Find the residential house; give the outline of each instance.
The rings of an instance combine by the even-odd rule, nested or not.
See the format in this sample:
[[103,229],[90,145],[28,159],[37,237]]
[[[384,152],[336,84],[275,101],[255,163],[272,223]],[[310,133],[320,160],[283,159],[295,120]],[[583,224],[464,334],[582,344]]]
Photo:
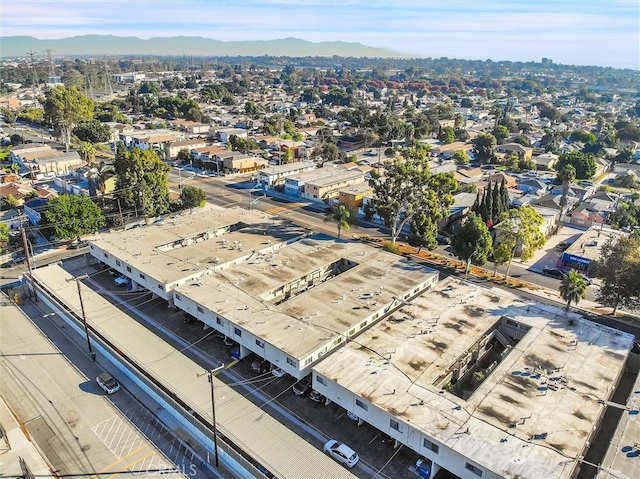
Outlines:
[[[585,201],[595,195],[598,189],[594,186],[584,186],[573,184],[569,186],[568,196],[574,197],[579,201]],[[558,195],[563,195],[563,185],[554,185],[551,191],[551,194]]]
[[468,155],[473,148],[473,144],[464,142],[454,142],[454,143],[439,145],[432,148],[431,153],[432,155],[441,157],[444,159],[448,159],[452,157],[456,151],[460,150],[465,151]]
[[619,198],[618,194],[602,191],[598,191],[595,195],[590,198],[588,202],[582,202],[569,214],[570,218],[570,223],[577,226],[587,227],[599,225],[603,225],[608,217],[616,210],[618,204]]
[[496,153],[503,154],[507,156],[514,152],[518,155],[520,159],[528,160],[532,159],[533,152],[533,148],[527,147],[522,145],[518,143],[504,143],[506,144],[497,145],[495,149]]
[[459,168],[454,172],[454,177],[458,182],[467,184],[472,183],[476,183],[483,179],[484,173],[480,168],[476,168],[468,169]]
[[525,178],[520,180],[517,184],[516,188],[526,194],[531,194],[541,196],[547,193],[548,189],[548,185],[542,181],[538,179],[532,178]]
[[49,201],[48,198],[44,198],[38,197],[39,198],[34,198],[24,203],[24,213],[27,217],[29,221],[32,225],[37,226],[42,218],[42,213]]
[[8,183],[0,186],[0,197],[5,199],[12,198],[21,206],[24,202],[24,197],[33,191],[33,189],[31,185],[24,183]]
[[454,204],[449,207],[449,215],[438,222],[438,228],[443,231],[457,221],[468,215],[476,199],[476,193],[458,193],[454,195]]
[[536,169],[542,171],[552,171],[560,156],[550,153],[544,153],[544,154],[533,156],[532,159],[536,166]]
[[204,135],[208,136],[210,132],[210,125],[205,123],[196,122],[187,120],[178,119],[170,122],[169,125],[185,133],[190,136],[199,135]]
[[352,218],[361,213],[364,214],[362,210],[364,197],[373,194],[373,190],[368,182],[364,182],[346,187],[338,190],[338,201],[343,204],[344,204],[351,214]]
[[207,146],[207,142],[205,140],[195,139],[193,140],[180,140],[172,141],[168,143],[165,149],[165,161],[169,161],[174,160],[177,156],[180,150],[184,149],[191,150],[199,148],[203,148]]
[[508,189],[513,189],[517,187],[517,179],[514,177],[507,174],[503,172],[498,172],[491,174],[487,180],[487,183],[490,182],[493,184],[502,184],[503,179],[507,188]]
[[12,97],[2,97],[4,98],[0,98],[0,108],[16,109],[20,108],[21,104],[20,100],[18,98]]
[[219,129],[215,130],[219,141],[223,143],[228,143],[231,136],[234,135],[241,138],[248,138],[248,130],[239,128],[227,128],[225,129]]
[[336,171],[336,167],[324,166],[326,167],[314,169],[300,173],[294,174],[289,176],[284,179],[284,193],[294,197],[299,197],[303,195],[306,182],[315,180],[332,175]]
[[23,156],[29,154],[39,152],[51,151],[55,151],[48,144],[44,144],[30,143],[32,144],[18,145],[11,148],[10,152],[11,160],[17,163],[21,163]]

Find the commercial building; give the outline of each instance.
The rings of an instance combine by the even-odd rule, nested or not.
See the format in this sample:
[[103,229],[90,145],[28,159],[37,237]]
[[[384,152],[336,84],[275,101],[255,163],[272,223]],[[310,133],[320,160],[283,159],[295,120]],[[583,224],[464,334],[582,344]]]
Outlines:
[[602,246],[608,241],[614,240],[626,234],[622,231],[610,229],[599,226],[590,228],[586,231],[564,251],[560,260],[560,267],[564,269],[575,269],[583,273],[587,274],[593,261],[599,259]]

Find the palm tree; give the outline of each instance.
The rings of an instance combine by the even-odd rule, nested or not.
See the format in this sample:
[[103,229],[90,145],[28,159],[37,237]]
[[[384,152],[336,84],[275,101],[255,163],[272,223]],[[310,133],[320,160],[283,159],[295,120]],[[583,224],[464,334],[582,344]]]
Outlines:
[[560,201],[560,214],[559,214],[555,230],[556,235],[559,230],[562,216],[567,212],[565,211],[567,204],[567,197],[569,190],[570,185],[576,177],[576,172],[575,168],[571,165],[566,165],[557,173],[557,179],[562,182],[562,195]]
[[338,238],[341,238],[341,230],[349,231],[352,221],[351,214],[348,208],[342,203],[338,203],[337,205],[333,206],[326,216],[324,220],[326,222],[334,222],[337,226]]
[[92,165],[95,159],[96,155],[96,149],[93,143],[89,142],[82,142],[79,149],[80,156],[87,165],[90,166]]
[[571,303],[578,303],[580,300],[585,298],[587,294],[587,283],[582,275],[577,270],[572,270],[563,276],[559,288],[560,296],[567,302],[566,306],[566,310],[569,311]]
[[115,170],[111,165],[107,165],[104,161],[101,161],[97,167],[93,167],[90,171],[88,177],[90,181],[94,182],[96,190],[100,192],[102,200],[106,191],[106,181],[114,175],[115,175]]

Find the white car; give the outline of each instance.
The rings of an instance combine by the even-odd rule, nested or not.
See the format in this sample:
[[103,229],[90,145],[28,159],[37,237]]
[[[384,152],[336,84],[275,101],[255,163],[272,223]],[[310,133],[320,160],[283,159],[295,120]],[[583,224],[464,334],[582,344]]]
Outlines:
[[96,379],[97,384],[108,394],[112,394],[120,390],[120,385],[110,374],[106,373],[101,373]]
[[330,440],[325,443],[323,449],[325,453],[329,455],[334,459],[350,468],[354,466],[359,460],[359,455],[352,449],[348,446],[336,440]]

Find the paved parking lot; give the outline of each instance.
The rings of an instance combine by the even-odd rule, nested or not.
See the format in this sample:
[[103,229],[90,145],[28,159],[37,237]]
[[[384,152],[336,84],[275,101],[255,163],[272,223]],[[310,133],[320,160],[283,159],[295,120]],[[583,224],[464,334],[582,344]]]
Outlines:
[[[197,361],[202,354],[224,362],[228,366],[227,374],[218,376],[231,387],[242,393],[259,407],[263,407],[272,415],[313,444],[321,447],[322,442],[329,438],[336,439],[348,444],[360,454],[363,465],[368,467],[369,473],[355,467],[353,471],[358,476],[372,478],[371,470],[376,478],[411,478],[416,476],[412,471],[419,454],[403,446],[394,449],[391,444],[383,443],[379,431],[366,423],[359,425],[347,417],[345,409],[333,403],[326,405],[312,401],[307,397],[295,396],[291,390],[295,380],[290,377],[277,378],[270,373],[258,374],[251,370],[251,363],[256,356],[252,355],[235,362],[230,353],[234,347],[225,345],[222,339],[212,329],[204,330],[201,322],[186,324],[183,312],[169,309],[165,300],[153,298],[150,292],[131,292],[114,284],[114,277],[96,269],[91,279],[110,291],[122,308],[137,311],[181,339],[172,338],[156,328],[152,328],[177,348]],[[216,403],[217,408],[224,408],[224,398]],[[149,327],[148,321],[136,318],[141,323]]]

